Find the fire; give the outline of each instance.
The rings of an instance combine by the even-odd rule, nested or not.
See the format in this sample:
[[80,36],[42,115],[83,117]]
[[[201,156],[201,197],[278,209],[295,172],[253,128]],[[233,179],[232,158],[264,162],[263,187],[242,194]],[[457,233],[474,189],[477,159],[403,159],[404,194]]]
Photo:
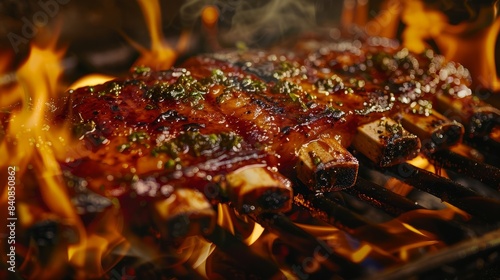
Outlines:
[[[44,219],[54,219],[62,221],[75,231],[77,240],[68,246],[67,258],[69,263],[76,267],[82,266],[85,262],[84,256],[76,257],[70,252],[82,250],[85,245],[85,232],[81,221],[71,203],[61,176],[61,172],[52,146],[64,145],[64,138],[59,138],[54,135],[65,137],[67,135],[60,135],[57,128],[51,127],[50,116],[51,106],[57,106],[54,100],[59,92],[58,85],[58,80],[63,70],[60,62],[64,54],[64,49],[56,51],[56,41],[52,40],[44,46],[32,45],[30,54],[26,62],[16,71],[16,75],[20,90],[16,90],[17,98],[21,101],[20,108],[11,111],[5,137],[0,146],[0,151],[4,156],[0,165],[3,170],[7,170],[7,166],[15,166],[18,185],[16,199],[21,206],[18,213],[20,224],[23,228],[30,227],[35,220],[29,218],[24,221],[22,214],[29,212],[24,207],[29,207],[28,193],[22,191],[30,186],[21,187],[29,176],[35,176],[41,197],[48,212]],[[1,204],[3,208],[7,210],[7,187],[2,189]],[[44,278],[55,272],[41,272]],[[37,258],[32,254],[30,249],[27,254]],[[27,258],[28,263],[34,259]],[[3,187],[6,180],[2,179]],[[26,172],[31,168],[33,172]]]
[[[101,277],[122,258],[129,245],[121,233],[122,224],[117,206],[108,207],[101,215],[85,225],[71,200],[68,192],[67,179],[63,178],[63,174],[60,165],[67,155],[77,155],[81,152],[75,146],[67,123],[56,123],[55,116],[63,105],[59,99],[64,90],[59,81],[64,71],[61,61],[66,53],[64,48],[57,48],[57,35],[48,42],[40,43],[38,41],[32,44],[29,56],[23,65],[15,72],[16,82],[8,93],[12,100],[18,100],[17,105],[9,107],[7,124],[5,128],[5,135],[0,144],[0,153],[5,156],[0,159],[0,168],[6,171],[9,165],[16,168],[16,216],[18,220],[18,236],[26,235],[31,238],[30,244],[22,244],[20,239],[16,245],[16,253],[22,257],[17,265],[23,277],[42,279],[53,279],[59,277],[70,266],[75,272],[75,278],[90,278]],[[52,231],[51,236],[58,240],[53,255],[49,260],[45,260],[46,256],[41,252],[39,241],[31,237],[29,231],[35,228]],[[0,204],[3,209],[7,209],[8,192],[6,175],[2,174],[1,180],[2,186]],[[1,216],[6,218],[3,210]]]
[[68,88],[71,89],[75,89],[80,88],[86,86],[91,86],[101,84],[114,79],[115,77],[99,74],[91,74],[80,78],[69,86]]
[[447,10],[457,5],[466,5],[461,9],[467,9],[470,16],[457,24],[451,23],[443,11],[433,7],[440,5],[421,0],[402,1],[398,0],[389,0],[383,1],[378,12],[370,11],[368,1],[364,0],[345,0],[340,22],[344,28],[364,31],[368,35],[396,38],[400,22],[404,23],[405,27],[401,35],[402,45],[412,52],[421,53],[432,47],[428,42],[433,41],[438,49],[448,61],[456,61],[465,66],[470,72],[473,79],[473,87],[477,90],[487,90],[495,92],[500,91],[500,76],[497,70],[495,55],[497,40],[500,29],[500,19],[498,12],[498,6],[496,1],[472,6],[468,2],[443,4]]
[[209,5],[204,7],[201,14],[202,22],[208,27],[212,27],[217,23],[219,15],[219,11],[218,11],[217,7]]
[[418,156],[411,160],[407,161],[409,164],[434,173],[444,177],[448,177],[447,176],[445,171],[439,168],[430,162],[429,161],[424,155],[420,154]]
[[[124,230],[126,225],[118,204],[114,203],[90,221],[84,222],[72,203],[60,165],[67,155],[73,157],[76,152],[67,124],[54,125],[52,113],[58,110],[59,105],[57,99],[62,92],[59,80],[63,72],[61,61],[65,53],[65,49],[57,49],[55,39],[44,46],[33,44],[29,58],[13,75],[9,73],[10,54],[0,59],[0,86],[6,85],[7,89],[2,95],[1,108],[8,108],[5,135],[0,135],[0,154],[5,155],[0,161],[0,170],[7,170],[7,166],[15,166],[19,185],[17,196],[17,216],[23,233],[39,222],[55,223],[68,237],[66,243],[58,244],[54,257],[45,266],[36,241],[16,247],[25,262],[20,265],[22,273],[30,278],[40,278],[49,279],[58,277],[68,270],[67,264],[75,271],[75,278],[103,278],[124,256],[136,253],[140,260],[172,267],[182,262],[193,268],[201,275],[207,276],[207,261],[216,246],[198,236],[189,236],[179,241],[173,249],[165,253],[155,240],[156,236],[148,236],[147,241]],[[440,220],[454,220],[457,215],[466,220],[471,216],[446,202],[443,210],[422,210],[406,213],[391,221],[376,225],[368,225],[347,233],[332,226],[296,224],[301,228],[328,243],[336,252],[355,263],[373,259],[386,263],[396,264],[413,260],[427,252],[439,249],[444,245],[437,233],[414,226],[415,219]],[[465,24],[452,29],[440,12],[427,10],[420,1],[411,1],[405,4],[404,20],[410,27],[402,34],[409,49],[420,51],[426,47],[424,40],[430,37],[435,40],[447,58],[464,61],[476,57],[458,50],[459,45],[478,53],[485,68],[476,69],[477,76],[484,78],[480,83],[489,88],[499,90],[500,86],[494,63],[494,45],[500,26],[500,19],[496,19],[472,37],[464,35],[470,26]],[[154,69],[165,69],[171,67],[179,55],[189,47],[190,33],[185,31],[180,35],[174,48],[163,35],[160,1],[137,0],[145,17],[151,38],[151,48],[144,48],[132,42],[141,52],[141,56],[135,64],[148,66]],[[368,0],[345,1],[344,21],[365,24],[368,34],[393,36],[401,8],[401,1],[383,1],[387,9],[368,22]],[[217,224],[232,234],[240,237],[245,245],[254,248],[280,239],[246,216],[240,215],[226,204],[218,204],[217,209]],[[216,6],[208,5],[202,9],[201,20],[213,49],[217,48],[217,24],[220,15]],[[93,74],[77,80],[68,88],[76,88],[104,83],[115,77]],[[443,170],[436,169],[425,157],[420,156],[408,162],[415,166],[446,176]],[[392,178],[385,186],[404,196],[410,192],[412,188]],[[6,210],[8,194],[5,173],[0,179],[2,186],[0,196],[0,207]],[[156,204],[159,212],[165,211],[170,202],[166,200]],[[474,46],[477,41],[483,42],[489,51],[482,52]],[[496,16],[497,10],[482,10],[489,20],[492,12]],[[424,34],[418,24],[427,23]],[[168,213],[163,213],[160,223],[168,218]],[[412,9],[416,14],[409,16]]]
[[[55,161],[51,160],[55,158],[50,148],[53,144],[49,134],[50,126],[45,120],[46,118],[45,113],[47,110],[50,99],[57,91],[57,80],[62,72],[59,62],[64,52],[62,51],[56,52],[50,49],[54,47],[53,43],[46,48],[42,48],[37,46],[32,47],[30,56],[26,62],[16,73],[19,84],[23,91],[16,91],[20,95],[16,97],[21,100],[22,106],[20,110],[12,111],[5,139],[0,146],[0,150],[2,154],[7,156],[2,158],[2,168],[11,165],[15,165],[19,171],[19,177],[25,173],[27,165],[33,161],[40,163],[34,168],[39,168],[39,174],[50,187],[58,185],[53,183],[50,177],[60,175],[60,172],[56,166]],[[45,169],[44,164],[48,165]]]
[[476,89],[487,89],[495,91],[500,91],[500,80],[495,63],[496,40],[500,30],[500,17],[498,17],[498,7],[493,3],[488,6],[480,6],[479,10],[475,11],[476,15],[472,19],[466,20],[455,25],[451,24],[445,15],[440,11],[425,6],[423,2],[419,0],[405,1],[402,19],[407,26],[403,34],[403,45],[409,49],[416,52],[420,52],[429,47],[426,42],[430,39],[434,40],[440,52],[444,55],[446,59],[459,62],[465,66],[471,73]]
[[181,34],[175,49],[166,41],[162,29],[162,22],[160,1],[156,0],[151,1],[145,0],[138,0],[138,2],[144,15],[151,39],[151,45],[149,49],[139,46],[137,43],[131,42],[141,53],[141,57],[135,62],[135,65],[142,66],[148,66],[155,70],[166,69],[170,68],[175,62],[179,54],[183,52],[187,48],[189,40],[189,32],[185,31]]
[[237,234],[244,237],[243,242],[249,246],[256,242],[264,232],[264,228],[260,224],[256,223],[245,216],[240,215],[234,210],[229,206],[225,204],[218,204],[218,218],[217,223],[221,226],[226,229],[234,235]]
[[218,36],[218,31],[217,24],[219,17],[219,11],[217,7],[212,5],[208,5],[202,8],[201,14],[201,18],[206,36],[207,38],[207,42],[212,50],[216,50],[220,48],[217,36]]
[[435,234],[425,231],[417,229],[410,224],[413,217],[408,216],[404,216],[402,220],[395,219],[385,223],[374,225],[369,225],[355,229],[349,234],[331,226],[296,224],[311,234],[325,241],[339,254],[355,263],[360,263],[370,259],[376,260],[380,262],[396,264],[402,262],[407,262],[417,258],[422,254],[428,251],[432,251],[443,246],[443,244]]
[[[429,161],[424,155],[420,154],[412,160],[406,161],[410,164],[417,167],[437,174],[442,176],[446,176],[445,170],[437,169],[436,166],[429,162]],[[398,179],[392,177],[387,180],[384,186],[386,188],[397,194],[404,196],[408,195],[412,191],[413,187],[403,182]]]
[[20,96],[19,92],[20,88],[18,84],[14,83],[16,79],[15,73],[11,72],[11,68],[10,64],[11,64],[14,56],[10,53],[6,52],[0,54],[0,88],[2,91],[2,98],[0,102],[0,107],[6,107],[12,105],[19,100]]
[[[464,211],[458,208],[453,205],[443,201],[442,203],[445,207],[445,208],[435,212],[429,213],[429,216],[434,216],[439,217],[445,220],[450,220],[457,216],[461,217],[462,219],[466,220],[470,219],[470,215]],[[410,164],[414,166],[431,172],[443,177],[448,178],[446,171],[438,166],[430,162],[428,158],[421,154],[418,155],[418,156],[411,160],[406,161]],[[403,196],[407,196],[413,189],[413,187],[403,182],[398,179],[392,177],[387,180],[384,186],[386,188],[393,192]],[[453,147],[453,150],[460,149],[460,147],[467,147],[462,144]],[[471,147],[468,147],[468,151],[470,151]],[[466,154],[466,156],[470,156],[470,154]]]

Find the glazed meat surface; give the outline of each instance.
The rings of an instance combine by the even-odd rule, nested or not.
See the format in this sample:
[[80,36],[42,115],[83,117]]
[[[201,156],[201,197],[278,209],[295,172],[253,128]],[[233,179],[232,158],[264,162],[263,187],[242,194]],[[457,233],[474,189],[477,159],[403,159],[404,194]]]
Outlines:
[[[176,68],[162,71],[152,71],[145,67],[135,68],[129,77],[108,82],[102,85],[77,89],[69,92],[69,106],[60,118],[71,118],[74,135],[84,143],[86,152],[74,160],[79,162],[78,168],[66,167],[74,175],[88,180],[90,188],[109,197],[129,192],[131,186],[134,191],[141,192],[141,186],[154,182],[162,187],[148,196],[167,196],[175,189],[190,188],[205,192],[211,186],[224,184],[226,176],[248,167],[264,168],[274,180],[283,184],[272,198],[273,206],[268,209],[287,209],[291,195],[290,182],[301,181],[315,191],[330,191],[352,186],[357,177],[357,160],[346,149],[356,142],[359,127],[384,118],[395,119],[396,123],[385,123],[379,138],[387,148],[402,138],[407,139],[393,149],[383,163],[392,164],[414,157],[421,147],[417,137],[404,131],[398,121],[406,114],[426,116],[432,114],[433,106],[440,95],[459,100],[467,107],[475,106],[468,87],[470,80],[467,70],[458,64],[445,62],[443,58],[432,53],[414,54],[393,45],[383,45],[373,41],[338,42],[334,43],[315,40],[308,40],[300,43],[291,50],[284,49],[222,52],[197,56],[187,60]],[[327,160],[314,149],[315,145],[328,154]],[[313,163],[308,165],[303,155]]]

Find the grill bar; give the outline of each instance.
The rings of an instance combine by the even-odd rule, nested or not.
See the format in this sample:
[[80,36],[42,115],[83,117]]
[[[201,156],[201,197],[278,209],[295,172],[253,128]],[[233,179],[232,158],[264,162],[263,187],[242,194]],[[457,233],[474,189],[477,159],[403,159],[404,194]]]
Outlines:
[[495,189],[496,190],[500,191],[500,169],[490,165],[483,163],[475,161],[448,150],[440,150],[430,156],[440,167],[453,169],[455,171],[475,179]]
[[500,216],[496,213],[500,213],[500,202],[496,200],[480,196],[480,195],[472,190],[461,185],[449,179],[441,177],[429,171],[419,168],[407,163],[403,163],[386,169],[394,176],[403,182],[440,198],[444,201],[446,201],[475,216],[480,218],[488,222],[496,222],[500,221]]
[[394,193],[381,186],[359,177],[354,187],[345,190],[343,191],[361,200],[366,202],[375,207],[378,208],[395,217],[400,215],[403,213],[414,210],[423,209],[423,207],[407,198]]
[[354,212],[330,199],[323,194],[315,194],[304,189],[306,188],[301,188],[299,193],[294,198],[294,203],[304,208],[315,217],[339,228],[352,233],[353,229],[372,224],[362,216]]
[[369,279],[384,279],[388,280],[405,279],[456,279],[460,278],[471,279],[477,279],[475,274],[486,267],[490,267],[494,265],[499,265],[500,261],[500,229],[486,234],[481,237],[462,242],[452,246],[447,249],[428,256],[394,269],[389,270],[379,274],[370,276]]
[[[250,248],[229,232],[220,226],[216,225],[213,231],[205,237],[216,245],[220,249],[231,257],[238,260],[241,269],[247,276],[256,277],[261,277],[264,279],[279,279],[284,277],[278,267],[271,263],[271,262],[260,257],[251,251]],[[249,263],[253,264],[253,266],[243,265]],[[254,269],[256,267],[260,268],[258,270]]]
[[359,277],[365,273],[364,268],[351,262],[331,249],[331,247],[323,241],[310,234],[296,225],[288,218],[284,215],[280,213],[275,214],[269,213],[264,213],[254,217],[256,221],[271,232],[279,236],[281,240],[304,255],[305,256],[314,258],[319,256],[321,265],[333,272],[337,272],[343,275],[347,275],[350,277]]

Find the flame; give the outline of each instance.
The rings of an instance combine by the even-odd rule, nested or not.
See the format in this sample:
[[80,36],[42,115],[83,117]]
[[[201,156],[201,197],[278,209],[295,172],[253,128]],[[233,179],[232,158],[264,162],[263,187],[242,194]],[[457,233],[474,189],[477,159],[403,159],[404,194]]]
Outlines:
[[364,241],[360,242],[352,236],[330,225],[312,225],[297,223],[295,224],[309,233],[326,242],[334,251],[355,263],[359,263],[369,258],[373,258],[386,261],[388,259],[395,261],[393,258],[383,251]]
[[234,235],[235,232],[233,222],[233,218],[234,214],[232,214],[233,211],[228,206],[224,204],[219,203],[217,206],[218,209],[217,214],[218,212],[217,220],[217,224],[224,228],[230,232]]
[[445,171],[430,162],[429,161],[424,155],[420,154],[412,160],[406,161],[410,164],[419,168],[424,169],[431,172],[441,176],[444,177],[448,177]]
[[403,226],[409,230],[423,236],[426,236],[427,238],[427,235],[414,227],[406,223],[402,223]]
[[430,39],[434,40],[440,52],[444,55],[446,59],[459,62],[465,66],[470,72],[473,78],[473,82],[477,89],[487,89],[495,91],[500,90],[500,79],[495,64],[495,58],[496,42],[500,29],[500,17],[498,17],[498,8],[494,3],[489,6],[482,6],[478,12],[474,19],[464,21],[456,25],[450,24],[446,16],[440,11],[429,8],[420,0],[413,0],[409,1],[405,1],[402,20],[407,26],[403,34],[403,45],[412,51],[421,52],[428,48],[426,41]]
[[114,267],[118,262],[126,253],[130,247],[129,243],[122,234],[123,224],[122,218],[120,218],[119,207],[113,206],[108,209],[98,218],[92,221],[91,225],[87,227],[87,237],[85,241],[86,245],[74,248],[70,248],[69,253],[70,258],[84,259],[85,260],[79,268],[84,278],[101,277],[107,271]]
[[212,5],[204,6],[201,12],[201,18],[206,35],[208,44],[212,50],[216,50],[220,49],[220,45],[217,38],[218,32],[217,24],[219,17],[219,11],[217,7]]
[[[416,157],[406,162],[414,166],[431,172],[444,177],[447,177],[446,171],[431,163],[423,154],[420,154]],[[386,188],[397,194],[404,196],[408,195],[413,188],[413,187],[403,182],[398,179],[392,177],[387,180],[384,186]]]
[[[60,187],[53,179],[61,173],[58,167],[51,149],[52,144],[49,132],[50,126],[45,120],[45,113],[50,97],[54,97],[54,93],[57,92],[57,81],[62,72],[59,62],[64,51],[53,51],[54,41],[46,49],[34,45],[31,49],[31,53],[27,61],[16,73],[19,84],[23,89],[18,97],[22,102],[22,109],[18,111],[13,111],[9,123],[6,138],[0,145],[0,152],[7,156],[2,158],[1,166],[15,165],[19,172],[17,176],[22,177],[29,162],[35,162],[35,168],[39,169],[39,175],[44,183],[48,185],[48,192],[52,191],[58,196],[64,196],[60,192]],[[64,203],[60,205],[54,205],[60,212],[73,216]]]
[[217,222],[220,226],[231,232],[234,236],[237,232],[237,234],[244,237],[243,242],[244,243],[249,246],[256,242],[263,233],[264,229],[261,225],[251,220],[246,216],[239,215],[236,211],[229,206],[225,204],[220,204],[219,202],[218,206],[218,218]]
[[[408,195],[413,189],[413,187],[407,184],[396,178],[392,177],[385,182],[384,187],[393,192],[402,196]],[[406,161],[414,166],[434,172],[434,167],[423,155],[419,154],[416,158]]]
[[397,218],[384,223],[369,225],[354,229],[349,234],[330,225],[312,225],[300,223],[295,224],[301,228],[331,245],[334,251],[356,263],[360,263],[370,259],[389,264],[396,264],[411,261],[430,251],[434,251],[444,246],[438,235],[422,228],[418,228],[412,225],[413,221],[418,221],[422,219],[427,219],[431,224],[436,220],[452,220],[457,215],[453,211],[445,210],[416,210],[404,214]]
[[352,253],[351,258],[353,262],[358,263],[359,263],[365,259],[366,259],[369,254],[372,250],[372,246],[371,246],[367,244],[363,244],[356,250]]
[[91,74],[89,75],[83,76],[73,83],[67,88],[71,89],[75,89],[80,88],[85,86],[89,86],[98,85],[114,79],[116,78],[111,76],[100,74]]
[[204,25],[208,27],[212,27],[217,23],[219,15],[219,11],[218,11],[217,7],[210,5],[204,7],[201,13],[201,18]]
[[[17,253],[23,257],[24,262],[17,264],[22,272],[31,278],[44,279],[54,279],[65,273],[68,265],[73,268],[76,279],[101,277],[122,258],[129,246],[121,233],[122,225],[118,208],[112,206],[85,226],[70,199],[67,186],[59,164],[68,155],[76,152],[69,123],[56,123],[55,118],[56,112],[63,106],[58,98],[64,89],[59,82],[64,70],[61,62],[65,53],[65,48],[57,48],[57,33],[50,41],[41,43],[39,40],[32,44],[28,58],[20,68],[15,71],[16,82],[9,93],[13,100],[18,100],[19,105],[9,109],[9,117],[5,131],[5,136],[0,144],[0,153],[5,156],[0,159],[0,168],[7,171],[7,166],[16,166],[16,207],[20,234],[41,222],[52,222],[65,229],[58,238],[58,244],[52,257],[48,260],[42,260],[39,246],[34,240],[26,248],[23,243],[16,246]],[[2,174],[1,180],[2,184],[0,207],[7,209],[7,178]]]
[[[53,217],[67,224],[76,231],[79,240],[68,246],[68,260],[74,267],[81,267],[85,261],[84,256],[76,257],[70,252],[77,250],[82,250],[85,245],[85,231],[81,221],[70,201],[65,185],[61,177],[61,171],[53,147],[58,146],[63,142],[58,136],[63,136],[57,128],[51,126],[49,113],[54,100],[59,92],[58,87],[58,82],[63,70],[60,62],[65,52],[64,48],[56,50],[56,39],[52,39],[44,46],[32,44],[28,60],[15,72],[21,90],[16,91],[21,102],[21,109],[12,111],[5,137],[0,146],[0,152],[3,156],[0,165],[3,170],[7,170],[7,166],[15,166],[17,172],[16,176],[20,183],[27,172],[28,168],[32,166],[41,197]],[[24,193],[22,188],[17,188],[16,197],[22,206]],[[6,206],[7,198],[7,189],[4,184],[1,199],[1,204]],[[21,207],[18,214],[20,221],[27,211]],[[29,219],[21,224],[27,226],[26,221],[36,222],[34,219]]]
[[184,52],[188,45],[190,34],[189,32],[185,31],[181,34],[175,49],[166,41],[162,29],[162,22],[160,1],[156,0],[151,1],[147,0],[137,0],[146,21],[151,40],[151,44],[150,49],[147,49],[130,40],[130,43],[134,46],[141,52],[141,56],[134,64],[138,66],[149,66],[155,70],[166,69],[172,67],[180,53]]

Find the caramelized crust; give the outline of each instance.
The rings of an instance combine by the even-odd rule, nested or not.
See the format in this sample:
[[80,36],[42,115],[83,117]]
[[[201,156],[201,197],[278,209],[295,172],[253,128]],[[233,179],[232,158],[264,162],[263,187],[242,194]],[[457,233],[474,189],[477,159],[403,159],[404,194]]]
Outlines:
[[[392,121],[413,119],[407,116],[428,116],[433,114],[433,105],[439,96],[458,100],[470,108],[475,101],[470,96],[468,71],[460,65],[449,63],[429,52],[417,55],[389,44],[382,45],[369,38],[364,44],[357,41],[335,43],[311,40],[299,43],[292,51],[282,49],[269,51],[233,51],[196,56],[183,63],[180,68],[157,72],[137,67],[129,77],[92,87],[86,87],[70,92],[71,106],[62,116],[70,116],[74,125],[74,134],[85,142],[87,152],[77,159],[80,163],[79,168],[70,170],[73,174],[87,179],[95,191],[109,195],[116,194],[130,186],[138,193],[142,182],[151,182],[169,188],[194,188],[206,193],[207,187],[217,185],[219,178],[247,166],[264,166],[267,170],[280,173],[292,180],[301,180],[316,191],[331,191],[351,186],[356,181],[358,162],[345,148],[351,147],[374,155],[367,156],[382,166],[389,166],[414,157],[420,148],[419,138],[403,129],[400,133],[390,134],[390,129],[380,132],[362,129],[384,118]],[[322,147],[322,151],[308,151],[316,146]],[[422,132],[418,135],[436,136]],[[458,123],[455,131],[462,131]]]

